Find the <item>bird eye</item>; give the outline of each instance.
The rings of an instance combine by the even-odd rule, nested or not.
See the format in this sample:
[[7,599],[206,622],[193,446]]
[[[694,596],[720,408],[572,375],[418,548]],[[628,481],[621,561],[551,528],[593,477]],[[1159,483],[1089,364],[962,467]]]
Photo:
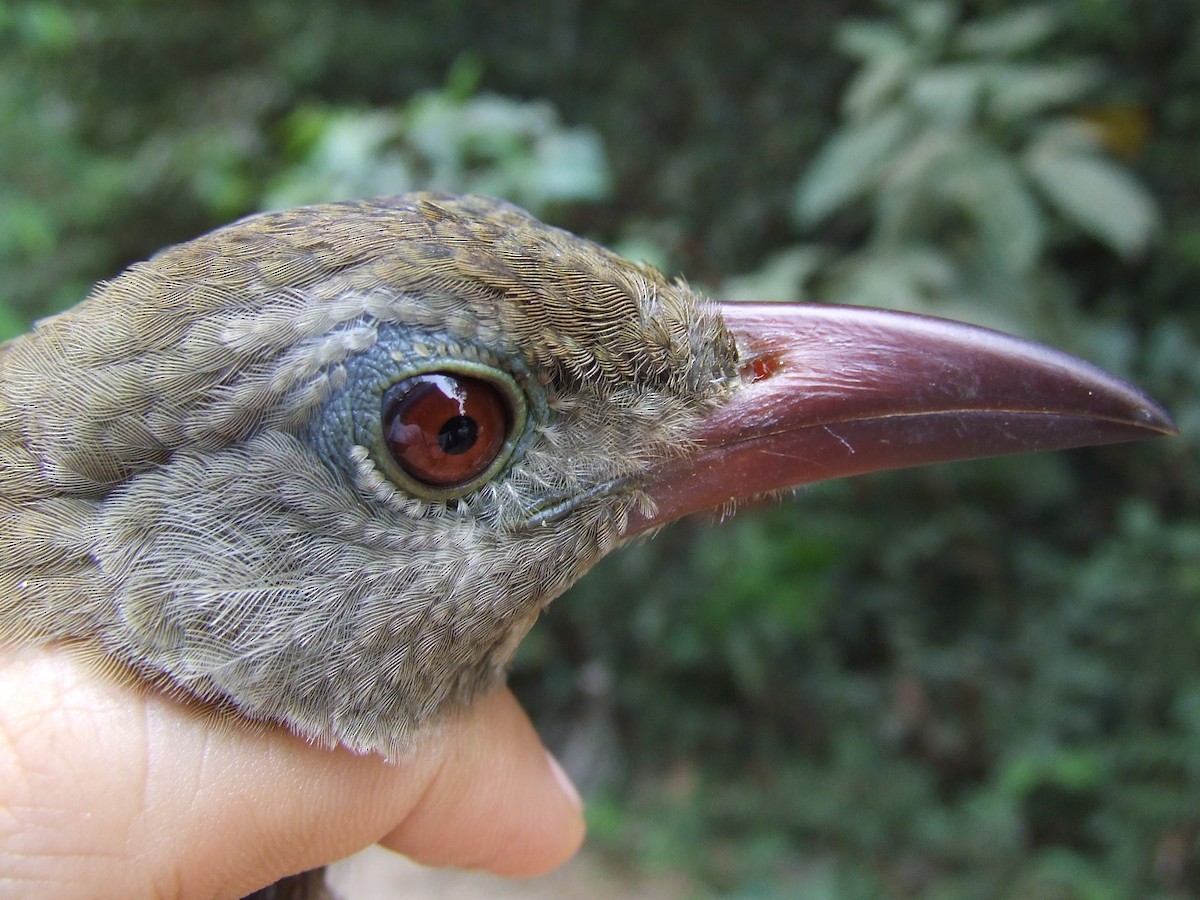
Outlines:
[[465,485],[485,473],[497,460],[504,448],[512,426],[512,411],[500,390],[486,380],[457,373],[436,372],[414,375],[397,382],[386,390],[382,399],[382,432],[388,451],[401,469],[420,484],[440,489]]

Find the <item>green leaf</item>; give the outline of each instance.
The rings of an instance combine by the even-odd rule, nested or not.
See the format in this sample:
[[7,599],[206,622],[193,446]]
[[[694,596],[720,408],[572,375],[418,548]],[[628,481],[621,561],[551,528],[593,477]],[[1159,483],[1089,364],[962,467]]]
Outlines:
[[843,54],[867,63],[877,62],[891,58],[907,57],[912,47],[899,30],[892,25],[877,21],[848,21],[839,27],[835,41],[837,48]]
[[988,107],[991,114],[1000,121],[1011,122],[1033,116],[1080,101],[1099,79],[1099,68],[1088,60],[1054,65],[997,65],[993,67],[990,82]]
[[605,150],[598,134],[587,128],[567,129],[560,128],[545,135],[536,143],[534,160],[530,160],[535,168],[534,177],[528,186],[530,195],[540,198],[542,202],[585,201],[601,201],[611,193],[611,182]]
[[1064,896],[1084,898],[1088,900],[1117,900],[1126,893],[1112,884],[1106,872],[1084,854],[1062,847],[1049,847],[1039,851],[1034,858],[1030,873],[1026,876],[1028,883],[1018,885],[1014,896]]
[[905,246],[859,254],[846,261],[835,273],[825,293],[826,298],[831,302],[922,312],[931,311],[931,300],[952,294],[957,289],[959,272],[955,262],[938,247],[914,242]]
[[4,193],[0,197],[4,202],[0,204],[0,257],[12,255],[46,256],[55,248],[58,238],[55,229],[55,224],[48,210],[29,197]]
[[1027,273],[1036,262],[1044,244],[1044,216],[1019,168],[1008,155],[968,131],[949,128],[929,127],[907,143],[903,154],[890,168],[877,193],[876,238],[887,245],[902,245],[921,235],[946,244],[945,229],[953,228],[956,257],[968,254],[986,265],[1014,274]]
[[485,193],[510,198],[536,212],[552,203],[603,199],[612,188],[604,147],[594,129],[563,127],[552,104],[533,101],[526,102],[492,94],[480,94],[462,102],[445,90],[418,94],[405,107],[306,115],[293,124],[298,163],[282,173],[267,196],[268,205],[277,206],[328,199],[402,192],[418,186],[428,189]]
[[970,123],[976,113],[980,97],[987,78],[987,67],[973,63],[965,63],[931,67],[914,78],[908,93],[910,101],[926,116],[933,121],[964,127]]
[[1103,158],[1092,155],[1033,155],[1027,162],[1028,169],[1044,194],[1064,217],[1126,258],[1142,254],[1160,226],[1160,215],[1154,199],[1126,170]]
[[818,221],[849,201],[868,191],[876,182],[882,168],[891,160],[910,131],[911,117],[905,110],[893,109],[880,116],[864,123],[844,127],[825,145],[799,185],[794,210],[800,221],[808,225]]
[[805,285],[819,269],[828,254],[826,248],[813,244],[801,244],[786,248],[770,257],[754,272],[727,279],[722,286],[721,295],[725,300],[757,302],[797,302],[805,299]]
[[1034,138],[1029,144],[1025,152],[1026,157],[1052,157],[1100,154],[1102,146],[1099,131],[1092,125],[1077,118],[1058,117],[1039,124]]
[[862,120],[875,113],[895,96],[911,72],[912,60],[907,56],[889,56],[869,63],[853,78],[847,87],[841,106],[844,113],[850,120]]
[[957,41],[958,48],[966,53],[1005,56],[1011,56],[1032,50],[1056,32],[1059,27],[1059,16],[1053,7],[1047,5],[1022,8],[1001,14],[985,20],[966,24],[961,28]]
[[957,16],[957,10],[955,5],[944,0],[921,0],[921,2],[902,4],[901,9],[908,26],[922,44],[940,50],[940,45],[954,27]]
[[78,27],[73,13],[63,6],[55,3],[44,2],[27,4],[18,8],[16,24],[20,39],[29,46],[55,54],[65,54],[74,48],[79,41]]
[[1102,783],[1110,764],[1097,750],[1089,747],[1071,747],[1043,745],[1028,748],[1018,753],[1001,765],[997,785],[1012,796],[1025,796],[1042,785],[1052,785],[1066,789],[1080,791],[1091,789]]
[[1036,264],[1044,243],[1043,217],[1017,165],[1007,156],[985,146],[976,146],[963,154],[942,172],[939,186],[941,193],[953,202],[976,224],[979,244],[986,257],[1010,272],[1025,273]]
[[943,175],[946,160],[956,158],[971,141],[970,133],[960,129],[931,126],[923,129],[911,138],[889,167],[875,194],[875,238],[881,245],[890,246],[904,244],[921,232],[937,204],[930,201],[937,191],[937,181]]

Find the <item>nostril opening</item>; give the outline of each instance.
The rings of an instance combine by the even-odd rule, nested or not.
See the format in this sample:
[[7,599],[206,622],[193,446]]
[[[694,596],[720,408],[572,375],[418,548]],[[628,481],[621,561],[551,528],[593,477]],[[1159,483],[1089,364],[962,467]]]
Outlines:
[[744,363],[739,370],[743,381],[750,383],[755,383],[773,377],[782,364],[780,357],[773,353],[758,355]]

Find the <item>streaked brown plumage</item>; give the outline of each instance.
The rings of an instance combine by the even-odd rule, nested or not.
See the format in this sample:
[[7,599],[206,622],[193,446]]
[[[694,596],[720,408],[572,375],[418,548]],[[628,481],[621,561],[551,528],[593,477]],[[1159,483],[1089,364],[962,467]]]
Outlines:
[[[636,491],[588,499],[559,528],[518,528],[535,508],[627,474],[674,445],[719,398],[736,371],[735,350],[715,311],[685,287],[499,204],[477,199],[420,198],[315,208],[258,217],[161,253],[99,288],[87,301],[7,346],[0,360],[0,455],[4,465],[0,511],[0,624],[8,639],[92,638],[144,677],[161,677],[208,701],[229,702],[252,717],[282,720],[312,740],[395,754],[418,724],[492,684],[540,609],[614,544]],[[345,377],[342,361],[378,341],[380,327],[392,324],[421,339],[402,349],[409,362],[427,357],[479,360],[511,372],[542,409],[508,478],[451,502],[404,496],[369,458],[348,460],[337,474],[297,434]],[[590,454],[597,444],[620,451],[616,456]]]

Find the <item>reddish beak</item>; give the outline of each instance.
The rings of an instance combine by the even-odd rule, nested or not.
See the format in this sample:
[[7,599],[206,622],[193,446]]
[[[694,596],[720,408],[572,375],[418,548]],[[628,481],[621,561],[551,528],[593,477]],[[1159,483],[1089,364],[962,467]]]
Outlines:
[[742,360],[742,381],[727,404],[713,412],[699,428],[694,449],[682,459],[674,459],[645,487],[656,508],[653,514],[633,513],[625,532],[626,538],[694,512],[718,508],[733,501],[821,480],[921,464],[1119,442],[1177,433],[1169,414],[1138,389],[1073,356],[1021,339],[952,321],[872,309],[813,305],[723,304],[724,321],[736,337]]

